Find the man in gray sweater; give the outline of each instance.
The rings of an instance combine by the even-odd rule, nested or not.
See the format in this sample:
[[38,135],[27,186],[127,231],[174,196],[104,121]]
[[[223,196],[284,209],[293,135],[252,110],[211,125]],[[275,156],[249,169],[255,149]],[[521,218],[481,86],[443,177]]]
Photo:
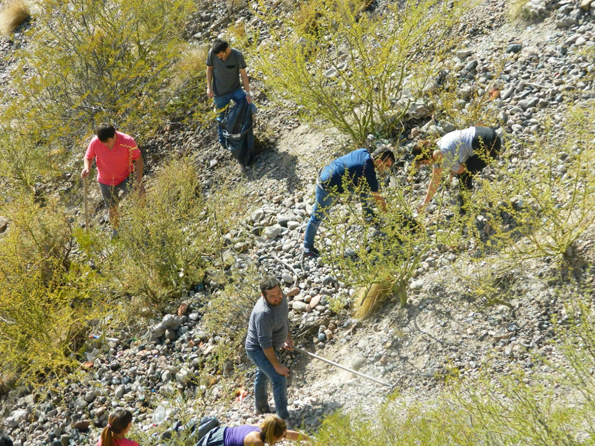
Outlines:
[[268,406],[267,381],[271,381],[273,385],[273,395],[275,403],[277,416],[287,421],[289,417],[287,406],[287,377],[291,371],[279,362],[275,350],[283,347],[290,350],[294,347],[289,327],[287,298],[283,294],[278,280],[273,277],[266,277],[261,281],[260,286],[262,296],[257,302],[251,314],[245,347],[248,357],[257,367],[254,390],[256,414],[271,412]]

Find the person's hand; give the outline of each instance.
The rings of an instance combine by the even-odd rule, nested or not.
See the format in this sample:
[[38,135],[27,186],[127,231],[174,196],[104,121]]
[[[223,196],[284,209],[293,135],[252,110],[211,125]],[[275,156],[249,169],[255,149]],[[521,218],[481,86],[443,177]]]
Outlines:
[[140,182],[136,182],[134,186],[134,190],[143,198],[146,192],[144,185],[144,184],[141,180]]
[[285,366],[281,364],[275,366],[275,371],[280,375],[285,376],[289,376],[290,372],[290,370]]
[[83,168],[81,174],[81,178],[86,178],[89,174],[89,170],[85,168]]
[[294,342],[293,339],[289,338],[288,338],[285,343],[284,346],[285,349],[289,350],[293,350],[294,346]]
[[248,104],[252,104],[252,99],[251,94],[252,93],[248,92],[246,94],[246,99]]
[[213,98],[214,97],[214,93],[212,89],[211,88],[207,88],[207,95],[209,98]]

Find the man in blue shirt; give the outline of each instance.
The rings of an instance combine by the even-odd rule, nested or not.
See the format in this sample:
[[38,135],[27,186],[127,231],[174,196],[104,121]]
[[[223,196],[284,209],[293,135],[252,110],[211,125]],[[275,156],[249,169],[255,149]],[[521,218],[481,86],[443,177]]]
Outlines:
[[346,189],[353,192],[357,192],[363,200],[364,212],[369,216],[374,216],[373,210],[369,208],[365,200],[369,193],[383,211],[387,210],[386,203],[378,191],[378,183],[376,171],[381,172],[391,167],[395,161],[395,157],[392,151],[388,149],[378,149],[371,155],[367,149],[358,149],[346,155],[336,159],[320,171],[316,187],[316,202],[306,229],[304,239],[304,255],[310,257],[317,257],[320,253],[314,246],[314,240],[319,226],[323,218],[325,218],[337,195],[343,193]]

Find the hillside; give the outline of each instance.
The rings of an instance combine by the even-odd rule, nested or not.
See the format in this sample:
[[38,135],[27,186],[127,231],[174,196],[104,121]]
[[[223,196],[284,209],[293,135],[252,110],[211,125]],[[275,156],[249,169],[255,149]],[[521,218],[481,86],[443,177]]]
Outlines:
[[[188,192],[177,182],[187,174],[191,197],[200,188],[205,209],[220,196],[213,210],[227,213],[213,224],[226,228],[216,242],[208,224],[194,228],[191,220],[205,216],[188,205],[188,221],[176,214],[161,222],[166,228],[184,220],[205,248],[196,266],[205,276],[154,295],[125,283],[120,289],[99,278],[87,298],[101,297],[115,309],[85,322],[81,339],[60,377],[34,370],[42,378],[28,381],[3,369],[0,420],[16,445],[94,445],[111,409],[122,406],[133,408],[134,437],[141,444],[193,444],[180,428],[190,419],[212,414],[226,425],[258,422],[252,392],[255,370],[243,351],[241,331],[258,296],[255,285],[265,273],[279,277],[290,302],[290,324],[298,346],[393,385],[390,389],[294,352],[281,355],[292,375],[289,391],[290,424],[317,436],[319,444],[361,444],[370,433],[355,431],[359,424],[334,418],[320,430],[325,417],[343,413],[383,426],[383,419],[412,431],[368,439],[371,444],[387,444],[387,437],[406,444],[594,444],[592,342],[594,234],[592,196],[594,180],[590,167],[595,149],[592,127],[595,61],[595,1],[534,0],[511,20],[508,2],[489,0],[466,8],[456,32],[455,48],[449,47],[430,83],[445,79],[452,92],[440,98],[432,91],[410,103],[399,133],[371,135],[366,141],[370,148],[393,147],[398,161],[381,185],[393,208],[406,209],[422,222],[426,238],[412,239],[423,251],[407,282],[408,303],[403,309],[394,295],[361,321],[352,316],[358,289],[342,259],[356,257],[345,250],[338,256],[337,228],[344,231],[347,245],[354,248],[367,229],[350,219],[359,205],[345,199],[333,209],[334,218],[318,232],[322,259],[302,259],[303,233],[314,203],[314,186],[318,169],[355,146],[352,138],[321,119],[306,120],[294,103],[275,101],[265,76],[250,69],[256,54],[246,54],[258,111],[255,132],[261,150],[254,165],[241,170],[229,152],[219,147],[213,122],[167,119],[142,145],[149,189],[163,186],[172,201]],[[459,221],[454,210],[458,186],[444,185],[426,214],[417,215],[432,169],[413,172],[411,150],[415,141],[481,122],[498,128],[505,142],[505,153],[482,173],[469,221]],[[143,240],[133,227],[141,216],[124,217],[121,242],[97,241],[109,236],[106,214],[97,185],[90,181],[91,235],[73,237],[73,254],[86,268],[72,274],[86,277],[108,275],[147,252],[125,257],[126,241]],[[243,24],[246,34],[258,29],[260,44],[274,38],[268,23],[243,3],[198,1],[199,9],[185,22],[184,39],[200,45]],[[80,153],[73,151],[62,178],[33,184],[36,202],[58,197],[73,228],[83,225]],[[13,89],[16,48],[27,48],[29,36],[18,32],[0,40],[2,89]],[[167,238],[149,225],[146,234],[164,238],[149,245],[165,257]],[[391,2],[372,1],[364,14],[383,16]],[[272,1],[280,22],[299,5]],[[351,441],[332,435],[351,426],[355,430]],[[0,236],[7,240],[16,225],[8,218]],[[184,168],[166,167],[171,160],[186,159]],[[16,188],[14,180],[2,171],[3,185]],[[0,314],[3,323],[10,312],[3,299]],[[273,47],[251,43],[251,47],[274,53]],[[18,201],[10,194],[0,211]],[[516,428],[524,417],[531,427]],[[68,275],[73,288],[84,286]],[[470,418],[467,432],[461,419]],[[96,252],[83,244],[98,245]],[[166,408],[166,421],[158,414]]]

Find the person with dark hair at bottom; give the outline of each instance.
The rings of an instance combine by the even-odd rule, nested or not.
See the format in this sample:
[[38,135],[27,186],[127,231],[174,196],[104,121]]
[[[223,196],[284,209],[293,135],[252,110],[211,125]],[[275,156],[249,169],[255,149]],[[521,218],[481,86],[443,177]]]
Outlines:
[[8,435],[2,432],[0,432],[0,446],[13,446],[13,442],[12,441]]
[[[137,189],[140,193],[144,193],[144,188],[142,182],[144,165],[140,150],[133,138],[126,134],[117,131],[112,124],[100,124],[96,130],[96,135],[90,142],[84,157],[84,167],[81,173],[81,178],[86,178],[89,174],[93,160],[95,158],[98,172],[97,180],[108,210],[109,220],[115,236],[119,223],[119,207],[120,195],[124,196],[133,189]],[[133,172],[136,172],[135,179],[131,178]]]
[[217,427],[210,431],[198,442],[196,446],[261,446],[265,445],[272,446],[283,439],[296,440],[308,440],[308,436],[304,435],[292,430],[288,430],[286,422],[282,419],[274,415],[268,415],[260,425],[245,425],[234,427]]
[[320,253],[314,246],[314,240],[321,222],[327,215],[337,195],[343,193],[346,185],[351,192],[356,189],[360,191],[365,215],[374,218],[375,214],[368,202],[367,191],[371,193],[372,197],[382,210],[386,212],[387,208],[386,202],[380,194],[376,172],[382,172],[390,168],[395,163],[395,156],[391,150],[382,148],[374,151],[371,155],[367,149],[359,149],[334,160],[320,171],[315,190],[316,201],[304,235],[304,257],[317,257]]
[[128,410],[122,409],[120,408],[111,413],[108,418],[108,425],[103,430],[100,438],[96,445],[97,446],[140,446],[137,442],[125,438],[125,436],[131,428],[132,422],[132,413]]
[[265,277],[260,283],[260,289],[262,296],[255,305],[251,313],[245,346],[246,353],[249,358],[257,367],[254,386],[255,409],[257,414],[269,413],[267,386],[269,379],[272,383],[277,416],[287,421],[289,417],[287,406],[287,377],[290,372],[288,368],[280,363],[277,357],[275,349],[284,348],[291,350],[294,344],[289,328],[288,309],[287,299],[282,292],[279,281],[274,277]]
[[465,215],[463,192],[473,190],[473,176],[482,171],[490,160],[496,159],[499,155],[501,150],[501,139],[493,128],[485,127],[471,127],[466,129],[448,133],[438,140],[436,150],[432,150],[433,144],[428,141],[423,141],[415,145],[412,151],[416,164],[433,164],[433,173],[423,203],[418,206],[418,211],[422,212],[432,199],[440,183],[443,169],[449,169],[451,176],[458,176],[461,191],[459,195],[460,213]]
[[[207,67],[207,94],[209,98],[213,98],[216,110],[219,114],[217,119],[219,123],[224,118],[224,110],[231,100],[237,103],[246,100],[250,105],[252,102],[248,77],[246,71],[247,66],[242,53],[235,49],[230,47],[227,41],[220,39],[216,39],[212,44],[208,54],[206,63]],[[218,131],[219,143],[225,147],[225,139],[221,128],[218,124]],[[244,91],[240,86],[243,85]]]

